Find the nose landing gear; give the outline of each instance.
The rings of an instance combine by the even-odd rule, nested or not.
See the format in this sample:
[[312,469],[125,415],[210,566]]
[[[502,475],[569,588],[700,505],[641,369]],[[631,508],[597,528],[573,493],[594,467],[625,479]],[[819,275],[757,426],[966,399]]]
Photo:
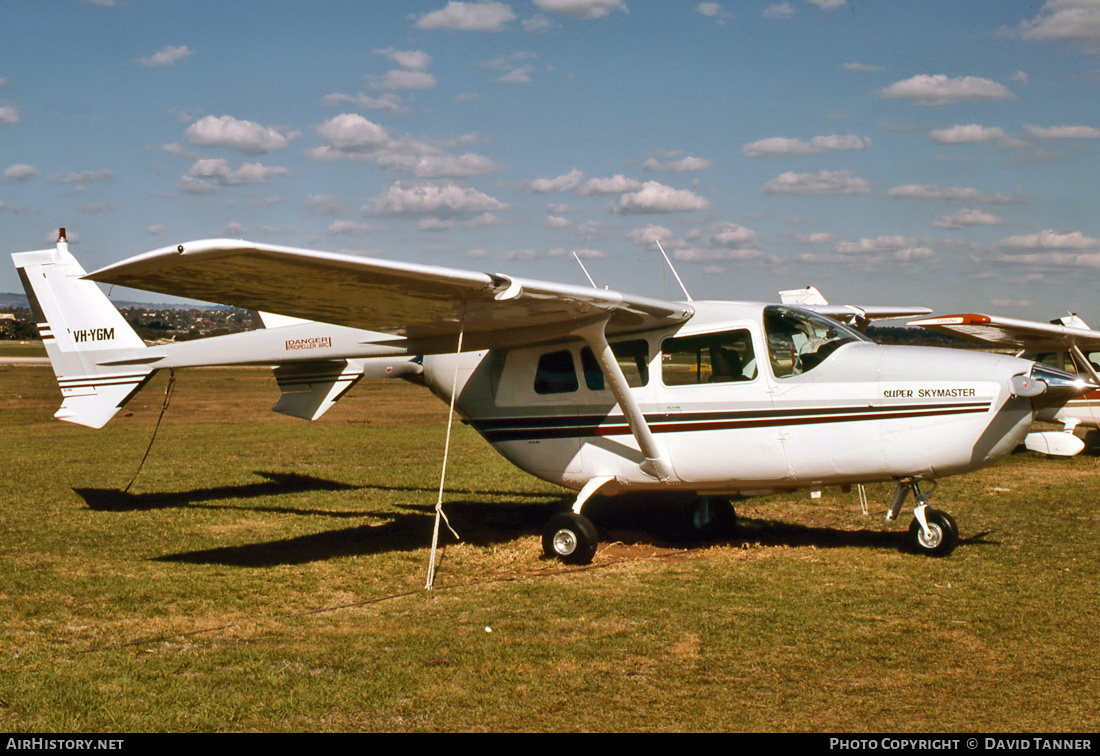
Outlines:
[[916,503],[914,510],[914,518],[909,527],[908,533],[910,546],[915,552],[937,557],[949,555],[959,543],[959,531],[955,521],[948,513],[928,507],[928,501],[938,485],[933,481],[932,490],[926,492],[922,491],[917,480],[899,481],[887,515],[887,521],[895,520],[909,491],[913,492]]

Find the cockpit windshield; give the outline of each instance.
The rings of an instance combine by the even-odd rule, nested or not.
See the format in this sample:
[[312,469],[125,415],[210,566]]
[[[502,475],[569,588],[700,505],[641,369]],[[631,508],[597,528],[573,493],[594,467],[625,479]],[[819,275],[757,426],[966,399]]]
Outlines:
[[764,311],[764,325],[770,362],[776,379],[798,375],[814,369],[842,345],[855,341],[869,341],[863,335],[831,318],[784,306],[767,306]]

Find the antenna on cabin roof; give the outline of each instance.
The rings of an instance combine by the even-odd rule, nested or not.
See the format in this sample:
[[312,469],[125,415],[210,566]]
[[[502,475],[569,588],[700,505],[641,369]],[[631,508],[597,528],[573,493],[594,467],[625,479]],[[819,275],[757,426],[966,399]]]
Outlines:
[[657,246],[684,293],[687,301],[689,302],[694,301],[690,295],[668,256],[665,252],[659,240],[654,239]]
[[598,289],[598,288],[591,276],[589,274],[586,268],[577,253],[573,251],[573,256],[582,269],[585,275],[593,287]]

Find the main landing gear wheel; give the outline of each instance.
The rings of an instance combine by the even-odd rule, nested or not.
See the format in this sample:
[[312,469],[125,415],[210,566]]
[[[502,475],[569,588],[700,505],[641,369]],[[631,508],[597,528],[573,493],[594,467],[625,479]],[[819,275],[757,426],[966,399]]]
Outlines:
[[578,565],[590,564],[595,554],[598,544],[598,536],[595,528],[591,522],[583,516],[572,512],[563,512],[553,517],[546,526],[543,533],[542,544],[546,556],[556,558],[567,564]]
[[958,526],[952,517],[945,512],[928,508],[925,513],[931,538],[926,535],[918,519],[915,516],[909,528],[909,536],[911,544],[916,551],[931,556],[945,556],[951,553],[958,544],[959,540]]
[[736,513],[732,501],[728,498],[720,496],[700,496],[692,513],[691,525],[693,533],[704,537],[729,538],[734,536],[737,530]]

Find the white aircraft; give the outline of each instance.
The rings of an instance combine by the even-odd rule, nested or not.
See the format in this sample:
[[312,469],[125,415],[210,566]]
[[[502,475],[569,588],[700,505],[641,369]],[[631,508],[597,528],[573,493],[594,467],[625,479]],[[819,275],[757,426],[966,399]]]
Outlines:
[[355,329],[260,313],[265,328],[248,332],[148,347],[95,284],[83,279],[86,273],[70,252],[62,229],[56,248],[12,255],[64,398],[55,418],[97,429],[103,427],[157,370],[199,366],[248,364],[271,365],[282,395],[272,410],[313,421],[322,415],[364,375],[372,377],[408,377],[422,373],[422,367],[402,349],[386,347],[387,334],[365,334]]
[[[941,316],[911,321],[910,325],[918,325],[931,330],[959,337],[992,349],[1014,350],[1020,355],[1082,376],[1100,385],[1100,331],[1090,330],[1082,319],[1073,314],[1045,323],[974,313]],[[1077,427],[1100,427],[1100,392],[1094,391],[1069,401],[1064,405],[1044,408],[1037,416],[1039,420],[1062,423],[1063,431],[1029,433],[1024,442],[1028,449],[1040,453],[1059,456],[1072,456],[1082,452],[1086,443],[1073,433]]]
[[[203,240],[157,250],[92,273],[87,279],[329,323],[354,330],[357,354],[410,359],[421,356],[423,382],[455,408],[503,457],[536,476],[579,492],[570,511],[554,516],[543,531],[544,552],[569,563],[587,563],[595,554],[599,537],[582,510],[594,494],[690,492],[701,497],[695,520],[700,525],[734,517],[729,497],[879,481],[898,482],[886,519],[895,520],[910,491],[916,500],[909,535],[917,552],[946,555],[958,544],[958,527],[949,514],[931,508],[925,483],[994,463],[1020,443],[1039,408],[1061,404],[1099,386],[1060,370],[1014,357],[941,349],[876,345],[841,323],[803,308],[762,303],[715,301],[674,302],[525,279],[230,240]],[[103,347],[86,374],[134,361],[113,356],[137,348],[121,339],[118,325],[90,323],[76,343]],[[16,256],[26,270],[35,258]],[[326,357],[344,357],[335,345]]]

